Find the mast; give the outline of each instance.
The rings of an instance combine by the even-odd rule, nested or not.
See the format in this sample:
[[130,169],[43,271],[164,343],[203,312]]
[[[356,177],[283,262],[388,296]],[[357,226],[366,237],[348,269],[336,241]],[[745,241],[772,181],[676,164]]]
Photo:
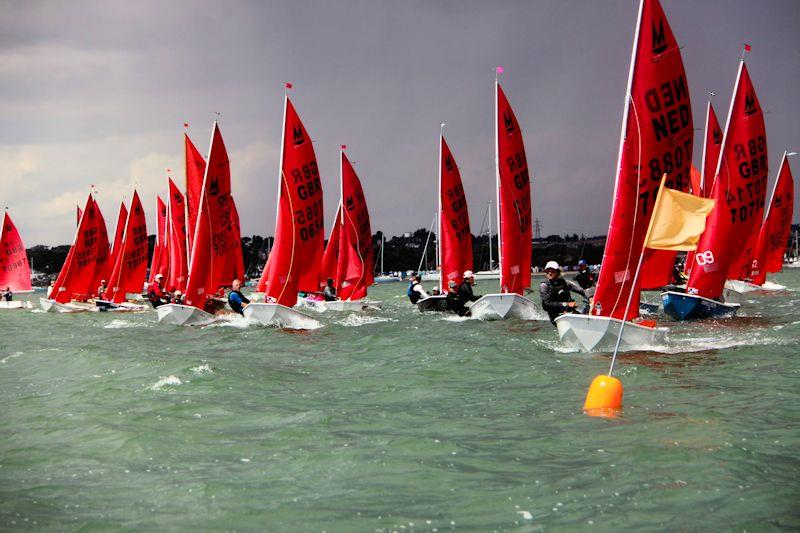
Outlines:
[[714,93],[709,93],[709,98],[707,104],[707,110],[704,131],[704,139],[700,174],[701,194],[703,197],[707,197],[705,178],[705,171],[707,162],[706,159],[706,154],[708,138],[708,132],[711,109],[711,96]]
[[[500,186],[499,139],[498,106],[498,89],[499,85],[497,68],[496,70],[495,83],[495,96],[494,101],[495,105],[494,116],[495,158],[496,190],[496,201],[498,206],[497,213],[498,243],[498,265],[500,276],[500,292],[503,292],[502,265],[502,253],[501,248],[502,244],[501,231]],[[490,230],[490,251],[491,249],[491,228]]]
[[385,274],[384,273],[384,250],[385,236],[383,232],[381,232],[381,239],[382,237],[381,244],[381,275]]
[[440,293],[444,291],[443,277],[442,268],[440,242],[442,234],[441,228],[442,208],[441,196],[442,192],[442,168],[441,164],[442,156],[442,149],[443,131],[445,124],[441,122],[440,127],[439,149],[438,166],[438,178],[437,201],[437,227],[436,250],[436,269],[439,273],[439,287]]

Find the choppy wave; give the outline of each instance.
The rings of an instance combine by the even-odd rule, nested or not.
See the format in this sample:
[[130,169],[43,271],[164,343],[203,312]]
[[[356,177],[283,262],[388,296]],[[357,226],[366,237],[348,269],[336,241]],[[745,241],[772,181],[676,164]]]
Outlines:
[[150,390],[159,391],[163,388],[169,386],[174,386],[181,385],[182,383],[181,379],[173,375],[165,377],[161,377],[157,382],[150,386]]
[[21,356],[24,352],[19,351],[10,354],[0,359],[0,363],[5,363],[10,360]]
[[105,329],[113,329],[134,328],[139,327],[139,325],[133,322],[121,319],[115,319],[102,327]]
[[337,322],[337,324],[347,327],[356,327],[371,324],[386,322],[396,322],[396,319],[366,315],[354,313],[352,313],[343,319]]
[[213,373],[213,371],[208,363],[207,363],[196,366],[190,369],[194,374],[198,375],[209,374]]

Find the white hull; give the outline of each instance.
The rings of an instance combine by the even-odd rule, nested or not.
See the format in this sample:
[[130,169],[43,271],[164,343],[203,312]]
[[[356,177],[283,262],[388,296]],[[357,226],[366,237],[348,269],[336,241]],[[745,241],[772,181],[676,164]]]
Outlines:
[[[614,318],[598,316],[574,314],[564,314],[555,319],[560,341],[569,348],[585,351],[613,351],[618,337],[622,321]],[[625,326],[620,344],[620,350],[641,349],[666,344],[668,328],[655,328],[627,322]]]
[[0,303],[0,310],[9,309],[30,309],[33,307],[30,301],[26,301],[16,300],[8,301],[2,300]]
[[275,303],[250,303],[243,311],[245,318],[263,325],[294,329],[316,329],[323,325],[313,318],[294,309]]
[[157,308],[158,321],[162,323],[181,326],[204,326],[215,322],[215,316],[195,307],[176,304],[165,304]]
[[741,294],[754,293],[768,293],[778,291],[782,291],[787,289],[785,286],[777,284],[773,282],[767,281],[762,285],[758,285],[744,281],[736,280],[726,280],[725,285],[726,290]]
[[398,276],[376,276],[375,275],[374,280],[376,284],[383,283],[392,283],[404,281]]
[[40,307],[46,312],[72,313],[92,311],[94,306],[90,306],[86,304],[67,303],[63,304],[51,299],[40,298]]
[[332,311],[341,312],[352,312],[363,311],[369,309],[380,310],[382,302],[366,300],[338,300],[332,301],[316,300],[300,297],[299,296],[295,307],[312,310],[318,312]]
[[527,298],[514,293],[504,293],[500,294],[492,294],[484,295],[470,306],[470,315],[474,318],[486,320],[515,318],[523,320],[549,320],[547,314],[537,305]]

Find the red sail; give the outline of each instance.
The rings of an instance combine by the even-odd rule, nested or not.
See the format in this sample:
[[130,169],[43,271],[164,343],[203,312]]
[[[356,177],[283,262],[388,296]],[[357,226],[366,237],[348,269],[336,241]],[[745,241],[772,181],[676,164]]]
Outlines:
[[701,172],[702,178],[701,188],[703,197],[709,197],[710,195],[722,143],[722,132],[713,107],[710,101],[707,108],[704,147]]
[[157,274],[162,274],[164,278],[168,278],[169,272],[169,261],[167,247],[167,207],[161,197],[157,195],[157,230],[150,270],[148,282],[152,282]]
[[342,222],[337,272],[338,296],[344,300],[358,300],[366,297],[368,287],[374,283],[373,275],[374,263],[371,227],[369,214],[366,201],[360,181],[349,160],[342,150],[341,156]]
[[338,260],[340,245],[341,215],[341,203],[337,209],[330,235],[324,251],[322,263],[322,279],[327,282],[327,279],[333,279],[335,286],[339,285],[337,276]]
[[115,229],[115,234],[109,260],[107,264],[107,271],[102,278],[109,282],[113,270],[116,264],[118,256],[122,247],[123,238],[124,234],[126,221],[128,216],[128,211],[123,202],[121,202],[117,222]]
[[473,268],[472,238],[467,202],[460,175],[459,169],[443,136],[440,136],[440,164],[439,168],[440,208],[439,233],[440,237],[440,264],[441,268],[440,285],[441,292],[448,292],[448,282],[452,280],[459,284],[463,279],[463,272]]
[[169,236],[167,244],[167,252],[169,259],[169,277],[166,281],[166,286],[169,291],[180,290],[185,290],[188,273],[188,262],[185,205],[185,197],[172,180],[168,178],[169,186],[169,203],[167,227],[167,232]]
[[497,152],[496,167],[498,210],[498,222],[500,238],[500,283],[502,292],[516,293],[522,295],[524,290],[530,287],[532,242],[531,223],[532,218],[529,170],[521,130],[513,111],[500,85],[496,82],[496,148]]
[[786,153],[784,155],[778,175],[767,210],[766,216],[759,233],[755,260],[752,266],[752,275],[754,284],[763,285],[766,280],[767,273],[773,273],[781,271],[783,264],[783,259],[790,231],[793,214],[793,201],[794,185],[793,178]]
[[187,288],[186,303],[202,309],[205,305],[207,297],[212,296],[224,287],[230,286],[234,279],[241,279],[243,275],[242,256],[237,250],[241,245],[235,207],[231,193],[230,165],[226,149],[217,122],[213,126],[211,146],[202,188],[196,226],[194,232]]
[[107,277],[113,265],[109,263],[111,260],[110,245],[105,220],[97,203],[93,200],[95,205],[97,216],[96,220],[98,245],[95,270],[93,276],[93,281],[90,287],[90,296],[97,296],[97,289],[100,285],[101,281]]
[[108,284],[107,299],[119,304],[124,301],[127,293],[140,293],[146,276],[148,252],[148,238],[144,211],[138,193],[134,191],[131,206],[131,211],[124,224],[124,239],[116,259]]
[[313,292],[319,289],[324,238],[323,203],[323,193],[316,159],[312,142],[291,101],[286,97],[281,161],[279,203],[274,245],[265,272],[267,281],[266,296],[280,304],[290,307],[296,303],[298,290]]
[[628,95],[626,99],[614,196],[608,237],[592,310],[593,314],[622,319],[630,295],[632,302],[626,319],[638,317],[640,287],[660,287],[668,282],[673,268],[675,252],[647,250],[640,275],[641,286],[631,287],[658,188],[663,174],[667,174],[666,187],[684,191],[689,189],[692,152],[693,126],[688,86],[679,48],[658,0],[642,0],[632,55]]
[[703,182],[700,171],[692,164],[690,170],[691,192],[693,195],[702,197],[702,186]]
[[741,250],[743,240],[748,239],[762,218],[765,201],[768,169],[766,132],[762,111],[746,67],[742,60],[735,87],[712,192],[716,205],[708,219],[706,229],[700,239],[695,256],[695,262],[687,287],[687,292],[714,299],[721,297],[725,281],[729,274],[738,274],[730,269]]
[[104,267],[106,262],[99,263],[98,258],[108,258],[108,241],[104,222],[97,205],[90,194],[85,207],[76,234],[75,239],[51,292],[51,298],[60,303],[69,303],[72,299],[87,300],[96,288],[95,283],[95,274],[99,265]]
[[245,274],[244,268],[243,253],[241,242],[241,228],[238,210],[233,199],[231,199],[232,205],[232,211],[233,221],[235,228],[235,237],[237,240],[237,244],[234,248],[235,257],[233,262],[236,266],[237,277],[242,281]]
[[24,245],[16,227],[6,210],[0,233],[0,290],[4,290],[8,287],[12,292],[31,291],[31,271]]
[[194,236],[193,233],[196,226],[197,216],[202,189],[206,166],[205,161],[188,136],[185,133],[185,164],[186,186],[186,200],[189,232],[188,237],[188,251],[190,255]]

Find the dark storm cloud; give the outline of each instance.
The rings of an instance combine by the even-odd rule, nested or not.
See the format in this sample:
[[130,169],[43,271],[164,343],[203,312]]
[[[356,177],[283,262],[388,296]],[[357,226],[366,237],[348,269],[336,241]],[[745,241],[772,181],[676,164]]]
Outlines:
[[[137,184],[151,213],[155,194],[165,192],[164,169],[173,167],[182,178],[182,123],[191,122],[190,134],[202,152],[207,151],[211,120],[218,111],[231,159],[235,193],[245,233],[273,233],[283,82],[293,81],[291,96],[313,138],[324,179],[329,223],[338,197],[337,146],[347,144],[369,199],[373,227],[393,234],[429,225],[435,208],[438,123],[447,122],[445,134],[462,171],[476,233],[487,201],[493,197],[493,68],[504,65],[503,84],[521,124],[533,173],[533,209],[545,232],[601,234],[607,230],[625,87],[638,4],[637,0],[480,2],[455,0],[438,2],[43,2],[11,2],[0,4],[0,113],[4,118],[0,134],[0,200],[10,207],[29,244],[67,242],[71,238],[75,202],[84,200],[89,184],[97,184],[106,218],[112,221],[119,198]],[[703,126],[706,92],[716,91],[715,106],[724,121],[742,42],[753,43],[748,62],[766,116],[773,176],[782,151],[800,146],[800,122],[794,96],[800,77],[799,5],[792,1],[661,1],[683,51],[697,127]],[[701,141],[698,133],[694,161],[699,164]]]

